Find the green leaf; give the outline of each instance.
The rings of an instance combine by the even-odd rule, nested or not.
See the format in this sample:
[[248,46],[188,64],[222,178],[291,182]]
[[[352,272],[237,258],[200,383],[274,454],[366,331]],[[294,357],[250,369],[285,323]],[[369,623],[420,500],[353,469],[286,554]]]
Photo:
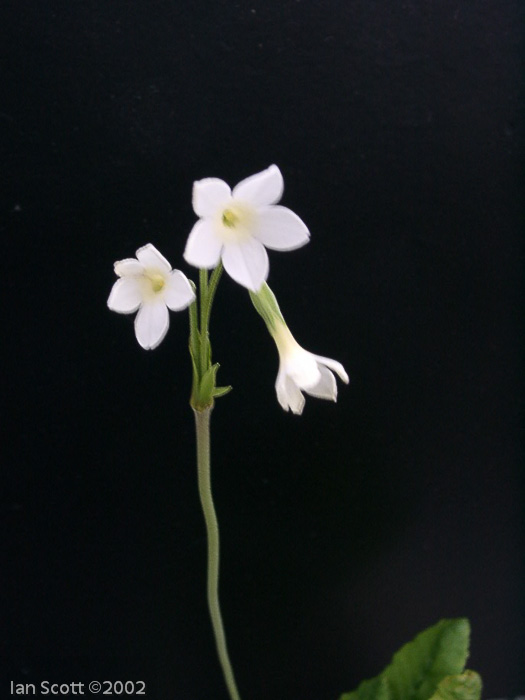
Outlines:
[[482,684],[481,677],[474,671],[468,670],[460,675],[446,676],[439,684],[436,691],[429,700],[480,700],[481,696]]
[[357,690],[343,695],[339,700],[429,700],[445,676],[453,676],[463,672],[468,654],[470,627],[468,620],[461,618],[441,621],[421,633],[411,642],[405,645],[393,656],[392,661],[377,678],[361,683]]
[[402,647],[394,656],[391,665],[385,670],[394,700],[428,700],[444,676],[457,674],[463,671],[468,656],[470,629],[469,620],[463,619],[443,620],[421,633],[411,642]]

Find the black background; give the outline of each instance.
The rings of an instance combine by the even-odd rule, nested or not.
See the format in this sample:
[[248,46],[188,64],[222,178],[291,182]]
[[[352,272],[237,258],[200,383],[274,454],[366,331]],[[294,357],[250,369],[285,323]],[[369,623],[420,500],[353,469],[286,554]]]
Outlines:
[[212,319],[212,341],[222,380],[235,390],[217,404],[213,418],[213,482],[222,535],[221,595],[231,655],[243,698],[332,699],[383,668],[396,648],[441,617],[469,616],[473,631],[470,665],[483,673],[487,697],[510,697],[525,692],[524,648],[522,477],[520,435],[520,281],[523,264],[520,231],[521,57],[524,8],[518,1],[283,0],[279,2],[47,0],[3,3],[1,132],[4,265],[4,456],[2,462],[6,550],[2,652],[8,678],[25,682],[79,680],[78,675],[144,678],[159,698],[226,698],[204,601],[206,545],[196,486],[186,314],[172,314],[170,334],[156,351],[144,352],[135,341],[131,319],[108,312],[105,303],[114,279],[112,264],[150,241],[193,279],[197,274],[181,258],[195,216],[190,206],[193,180],[216,175],[232,184],[276,162],[286,178],[283,204],[298,212],[312,232],[311,244],[293,253],[271,253],[270,281],[293,333],[307,349],[342,361],[352,378],[335,405],[309,398],[302,418],[283,413],[275,399],[276,352],[244,289],[224,278]]

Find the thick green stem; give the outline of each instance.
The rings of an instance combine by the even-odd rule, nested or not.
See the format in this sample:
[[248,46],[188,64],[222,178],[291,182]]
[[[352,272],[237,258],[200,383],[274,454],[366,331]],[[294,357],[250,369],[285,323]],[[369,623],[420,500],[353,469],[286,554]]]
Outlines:
[[228,654],[218,595],[219,571],[219,530],[211,490],[210,463],[210,426],[211,406],[201,411],[194,410],[196,428],[198,480],[200,498],[206,524],[208,543],[208,581],[207,586],[208,604],[219,658],[231,700],[240,700]]

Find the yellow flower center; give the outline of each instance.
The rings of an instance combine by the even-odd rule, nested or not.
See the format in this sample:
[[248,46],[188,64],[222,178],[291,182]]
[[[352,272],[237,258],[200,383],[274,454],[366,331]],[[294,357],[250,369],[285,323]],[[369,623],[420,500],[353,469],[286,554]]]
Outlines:
[[165,280],[163,276],[159,273],[151,273],[149,276],[153,292],[156,293],[160,292],[165,286]]
[[214,226],[216,234],[221,241],[226,244],[236,244],[248,240],[253,236],[256,229],[257,221],[257,213],[255,208],[251,205],[244,202],[234,200],[227,203],[224,208],[219,208],[214,218]]
[[230,209],[225,209],[222,214],[222,222],[226,227],[230,228],[234,228],[238,223],[240,219],[237,213]]

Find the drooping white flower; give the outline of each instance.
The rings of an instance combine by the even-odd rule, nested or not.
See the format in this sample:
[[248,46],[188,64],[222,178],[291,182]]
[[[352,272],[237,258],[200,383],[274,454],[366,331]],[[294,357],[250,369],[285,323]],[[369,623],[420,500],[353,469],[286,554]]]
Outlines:
[[170,264],[152,244],[147,244],[136,251],[136,257],[117,261],[114,266],[115,272],[120,278],[114,284],[107,302],[109,309],[124,314],[131,314],[138,310],[135,320],[135,334],[140,345],[146,350],[156,348],[163,339],[169,327],[169,317],[168,308],[174,311],[183,310],[194,301],[195,295],[186,277],[181,271],[172,269]]
[[337,384],[332,370],[337,373],[343,382],[348,383],[349,378],[341,363],[325,357],[315,355],[302,348],[297,342],[286,325],[276,318],[271,332],[279,352],[280,364],[275,387],[278,400],[283,409],[287,411],[291,409],[294,414],[302,414],[305,402],[303,391],[312,396],[319,398],[336,401],[337,397]]
[[240,182],[233,190],[222,180],[215,178],[208,178],[195,182],[193,188],[193,209],[200,218],[194,226],[189,236],[184,254],[186,261],[196,267],[209,269],[216,267],[221,258],[225,269],[235,281],[253,291],[258,291],[268,275],[269,267],[268,257],[265,247],[276,250],[285,251],[300,247],[307,243],[310,235],[306,226],[299,217],[288,208],[276,205],[282,196],[284,185],[281,172],[276,164]]

